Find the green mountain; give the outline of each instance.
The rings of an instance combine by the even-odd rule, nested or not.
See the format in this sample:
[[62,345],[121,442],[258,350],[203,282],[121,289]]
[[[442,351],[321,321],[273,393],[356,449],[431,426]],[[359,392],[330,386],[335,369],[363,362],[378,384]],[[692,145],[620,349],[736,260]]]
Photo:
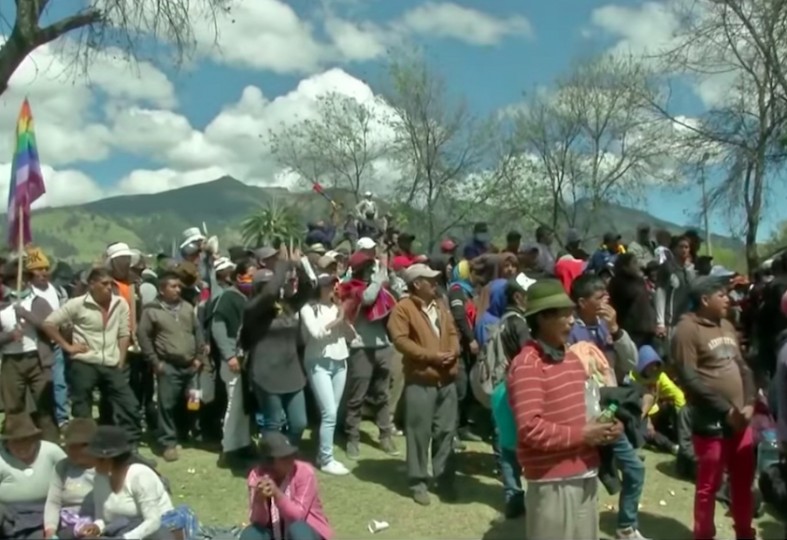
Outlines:
[[[98,259],[108,243],[122,241],[149,253],[170,252],[173,241],[179,243],[181,231],[189,227],[201,227],[204,221],[210,235],[218,235],[224,246],[240,243],[239,225],[242,220],[260,206],[273,199],[292,206],[304,220],[327,217],[329,208],[325,200],[311,191],[291,192],[281,188],[262,188],[250,186],[230,177],[224,177],[214,181],[155,194],[116,197],[76,206],[43,209],[34,212],[32,218],[34,241],[55,258],[76,262],[88,262]],[[590,238],[597,238],[606,230],[616,230],[628,237],[638,223],[649,222],[655,228],[662,227],[677,233],[686,227],[656,219],[645,212],[617,205],[609,205],[601,211],[595,211],[593,216],[583,216],[590,224]],[[504,235],[511,226],[510,218],[504,223],[496,223],[494,208],[482,208],[478,216],[485,214],[492,225]],[[714,247],[740,252],[741,243],[728,237],[713,236]],[[356,201],[350,192],[331,191],[331,197],[351,209]],[[468,223],[450,232],[461,239],[467,232]],[[418,223],[410,222],[415,233],[422,229]]]

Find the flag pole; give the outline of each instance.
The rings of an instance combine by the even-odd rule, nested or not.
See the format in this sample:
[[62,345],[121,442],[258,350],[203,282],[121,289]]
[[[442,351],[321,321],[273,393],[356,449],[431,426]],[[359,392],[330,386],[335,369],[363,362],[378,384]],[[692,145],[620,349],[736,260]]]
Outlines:
[[21,296],[23,272],[24,234],[24,222],[25,216],[24,214],[25,210],[23,206],[19,204],[18,211],[18,230],[17,249],[18,253],[16,282],[17,298]]

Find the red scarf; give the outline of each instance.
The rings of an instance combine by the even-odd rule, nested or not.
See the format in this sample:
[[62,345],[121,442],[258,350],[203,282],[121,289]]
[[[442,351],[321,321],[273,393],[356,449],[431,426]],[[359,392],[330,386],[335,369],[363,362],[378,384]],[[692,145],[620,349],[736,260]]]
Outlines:
[[338,284],[338,297],[342,305],[347,321],[351,323],[355,321],[359,314],[362,314],[368,321],[373,322],[383,319],[388,316],[393,309],[396,303],[394,296],[388,289],[388,284],[382,287],[373,304],[369,306],[363,306],[361,301],[363,293],[369,284],[359,279],[353,278],[343,283]]

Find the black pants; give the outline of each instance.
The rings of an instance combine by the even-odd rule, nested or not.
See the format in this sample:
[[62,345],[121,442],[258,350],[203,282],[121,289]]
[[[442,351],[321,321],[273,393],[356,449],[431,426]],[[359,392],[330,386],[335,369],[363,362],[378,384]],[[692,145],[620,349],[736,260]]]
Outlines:
[[127,356],[127,374],[130,385],[139,404],[140,414],[144,420],[147,428],[150,432],[155,432],[157,420],[158,419],[154,397],[156,390],[153,369],[150,363],[145,360],[144,356],[140,353],[129,352]]
[[76,418],[92,418],[93,398],[93,390],[98,388],[102,397],[111,409],[112,423],[124,428],[133,444],[137,444],[141,437],[141,421],[138,402],[123,371],[115,367],[91,364],[76,360],[72,360],[68,374],[72,398],[72,415]]
[[390,393],[391,369],[391,348],[383,349],[352,349],[348,361],[348,370],[346,388],[345,432],[349,441],[356,442],[360,439],[359,427],[362,419],[362,409],[365,401],[372,407],[376,424],[380,431],[380,438],[392,435],[393,425],[391,420],[389,399]]
[[408,478],[412,490],[426,489],[428,478],[428,462],[430,454],[432,458],[432,473],[438,485],[449,485],[453,482],[456,469],[453,442],[457,426],[457,392],[454,384],[438,387],[425,386],[414,384],[406,384],[404,391],[406,454]]
[[[158,443],[162,449],[172,448],[176,446],[179,436],[187,435],[190,427],[194,427],[194,421],[198,415],[186,413],[187,393],[194,383],[195,371],[191,366],[180,367],[165,362],[163,372],[158,374],[157,394],[158,406]],[[182,433],[177,432],[179,426]]]

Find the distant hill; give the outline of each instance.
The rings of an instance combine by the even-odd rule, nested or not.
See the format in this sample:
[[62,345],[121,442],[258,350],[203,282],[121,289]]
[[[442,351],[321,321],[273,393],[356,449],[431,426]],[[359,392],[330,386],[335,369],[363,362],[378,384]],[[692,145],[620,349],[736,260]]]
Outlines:
[[[149,253],[170,251],[173,240],[179,242],[181,232],[188,227],[206,225],[210,234],[219,235],[224,246],[240,242],[239,226],[241,221],[261,205],[274,198],[295,207],[304,221],[326,217],[329,210],[324,199],[310,191],[292,192],[282,188],[263,188],[250,186],[228,176],[214,181],[155,194],[120,196],[76,206],[43,209],[33,212],[34,241],[55,258],[76,262],[88,262],[96,259],[110,242],[122,241]],[[619,231],[628,239],[639,223],[646,222],[657,228],[664,228],[677,233],[686,227],[660,220],[642,211],[611,204],[591,215],[584,215],[580,207],[580,221],[591,223],[589,241],[595,242],[606,230]],[[485,215],[502,236],[512,226],[510,219],[498,224],[492,208],[481,208],[477,216]],[[741,243],[728,237],[713,235],[714,247],[740,252]],[[355,202],[350,192],[332,191],[331,196],[351,209]],[[450,233],[463,238],[469,223]]]

